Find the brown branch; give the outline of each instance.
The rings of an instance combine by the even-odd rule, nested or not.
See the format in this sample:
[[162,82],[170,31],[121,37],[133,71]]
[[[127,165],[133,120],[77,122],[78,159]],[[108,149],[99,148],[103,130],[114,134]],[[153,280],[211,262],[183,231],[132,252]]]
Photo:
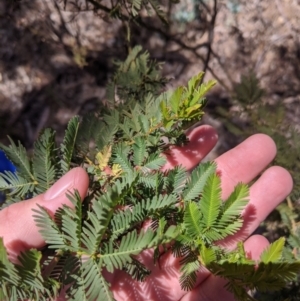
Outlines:
[[[217,6],[217,0],[214,0],[213,14],[209,25],[208,40],[208,45],[207,54],[206,58],[204,62],[204,70],[203,68],[204,74],[206,74],[206,71],[209,67],[209,63],[212,51],[212,46],[214,35],[214,31],[217,14],[218,13]],[[204,78],[205,75],[202,77],[201,83],[203,82]]]
[[[214,0],[214,5],[212,18],[210,24],[210,29],[208,42],[202,43],[198,45],[194,46],[190,46],[186,44],[181,40],[172,35],[171,35],[160,28],[156,27],[151,24],[144,22],[140,16],[135,18],[131,18],[121,13],[120,12],[119,16],[122,21],[133,22],[146,29],[150,31],[158,33],[166,39],[166,41],[171,41],[177,44],[183,49],[190,51],[199,59],[203,62],[205,71],[209,71],[212,75],[226,90],[230,90],[224,81],[216,75],[209,65],[210,57],[211,59],[212,50],[211,43],[213,42],[214,30],[217,14],[217,0]],[[115,8],[109,8],[103,5],[96,0],[85,0],[91,4],[97,9],[99,9],[109,14]],[[205,58],[197,52],[201,48],[207,48],[208,50],[206,58]]]

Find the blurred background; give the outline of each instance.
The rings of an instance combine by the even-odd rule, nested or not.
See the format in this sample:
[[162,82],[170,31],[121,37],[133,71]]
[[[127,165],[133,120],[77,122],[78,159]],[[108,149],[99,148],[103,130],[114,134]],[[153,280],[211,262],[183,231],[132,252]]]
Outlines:
[[[300,231],[298,226],[300,218],[300,72],[300,0],[91,0],[0,0],[0,142],[8,144],[7,134],[14,140],[19,140],[30,151],[40,131],[49,126],[56,130],[58,139],[62,138],[69,119],[75,115],[81,115],[98,110],[111,96],[111,91],[121,84],[120,65],[116,64],[116,60],[124,61],[137,44],[142,46],[149,56],[143,57],[143,62],[149,67],[139,79],[139,87],[150,83],[157,93],[186,83],[189,78],[201,71],[205,71],[205,80],[216,79],[218,83],[208,97],[207,113],[203,122],[215,126],[221,139],[208,159],[213,158],[231,148],[253,133],[262,132],[272,136],[278,146],[278,156],[274,163],[284,166],[292,173],[295,183],[294,191],[284,204],[274,211],[258,231],[274,241],[279,235],[285,235],[294,254],[300,257]],[[282,300],[287,297],[300,300],[297,280],[281,295],[261,295],[262,300]]]

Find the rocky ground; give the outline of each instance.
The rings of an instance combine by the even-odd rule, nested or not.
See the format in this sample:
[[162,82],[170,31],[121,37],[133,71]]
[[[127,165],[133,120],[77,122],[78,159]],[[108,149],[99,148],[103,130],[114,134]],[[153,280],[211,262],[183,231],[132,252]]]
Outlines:
[[[0,2],[0,124],[1,128],[0,141],[6,142],[6,134],[22,141],[29,149],[42,128],[48,126],[54,127],[61,137],[68,120],[73,115],[95,110],[100,102],[105,98],[105,86],[113,71],[113,58],[125,58],[124,47],[124,29],[121,22],[109,19],[103,14],[99,17],[94,11],[76,12],[70,1],[64,10],[62,1],[46,0],[27,0],[13,1],[5,0]],[[168,85],[175,86],[186,82],[189,77],[202,70],[206,70],[206,79],[215,78],[219,83],[210,97],[211,101],[210,111],[216,106],[223,106],[230,110],[234,109],[231,100],[234,84],[240,80],[241,75],[251,70],[255,72],[266,92],[264,101],[272,103],[281,102],[285,104],[287,117],[294,126],[299,127],[300,109],[300,8],[300,0],[227,0],[211,1],[183,0],[179,4],[170,10],[171,26],[167,29],[156,19],[144,18],[145,27],[136,27],[132,32],[133,42],[142,44],[157,61],[164,61],[163,73],[173,80]],[[227,149],[237,142],[226,135],[222,123],[213,117],[205,120],[217,126],[222,138],[219,147],[219,152]]]

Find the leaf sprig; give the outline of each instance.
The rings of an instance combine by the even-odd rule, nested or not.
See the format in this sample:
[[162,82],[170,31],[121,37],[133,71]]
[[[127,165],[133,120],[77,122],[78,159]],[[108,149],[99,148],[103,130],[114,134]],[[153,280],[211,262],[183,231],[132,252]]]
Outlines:
[[[114,300],[105,272],[113,273],[123,269],[135,279],[144,281],[151,272],[136,256],[146,249],[154,248],[154,260],[158,260],[162,250],[169,250],[181,258],[181,276],[179,280],[183,289],[192,289],[196,281],[197,272],[202,265],[212,272],[228,280],[227,288],[240,300],[252,300],[245,289],[277,289],[292,279],[300,269],[300,262],[284,260],[284,241],[280,239],[272,244],[262,255],[259,263],[248,258],[241,241],[236,250],[230,251],[223,248],[218,242],[238,232],[243,224],[242,212],[247,204],[249,193],[246,185],[238,184],[225,203],[221,198],[221,184],[214,162],[202,163],[189,174],[181,165],[167,172],[161,171],[167,159],[162,154],[175,145],[181,145],[188,142],[184,129],[201,119],[206,101],[204,95],[216,83],[212,82],[200,84],[203,74],[201,73],[190,80],[187,87],[180,87],[173,92],[164,93],[157,97],[147,93],[143,102],[121,101],[117,107],[111,107],[101,113],[87,116],[82,119],[75,117],[70,121],[62,144],[58,148],[55,142],[55,133],[48,129],[43,132],[34,147],[33,158],[28,158],[24,147],[11,141],[10,147],[0,145],[17,168],[16,174],[7,172],[0,175],[0,190],[6,192],[7,200],[1,208],[25,198],[29,194],[34,195],[44,192],[60,177],[75,165],[85,168],[90,178],[89,192],[83,201],[76,191],[67,196],[74,206],[74,211],[65,206],[58,210],[53,219],[43,207],[34,211],[34,218],[47,244],[47,251],[30,250],[19,255],[19,264],[12,264],[9,260],[2,240],[0,240],[0,299],[18,300],[23,299],[48,300],[64,291],[67,298],[73,300]],[[144,229],[144,224],[150,222],[150,227]]]

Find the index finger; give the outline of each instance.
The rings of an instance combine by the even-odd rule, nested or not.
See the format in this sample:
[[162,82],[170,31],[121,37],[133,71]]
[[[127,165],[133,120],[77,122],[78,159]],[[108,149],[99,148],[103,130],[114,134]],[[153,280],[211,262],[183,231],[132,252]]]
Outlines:
[[174,168],[176,166],[180,165],[184,167],[188,170],[193,168],[203,160],[203,159],[213,148],[217,144],[218,136],[216,130],[212,127],[208,125],[202,125],[190,131],[187,135],[189,141],[186,145],[182,146],[172,146],[168,152],[164,154],[167,158],[167,162],[162,169],[163,171]]

